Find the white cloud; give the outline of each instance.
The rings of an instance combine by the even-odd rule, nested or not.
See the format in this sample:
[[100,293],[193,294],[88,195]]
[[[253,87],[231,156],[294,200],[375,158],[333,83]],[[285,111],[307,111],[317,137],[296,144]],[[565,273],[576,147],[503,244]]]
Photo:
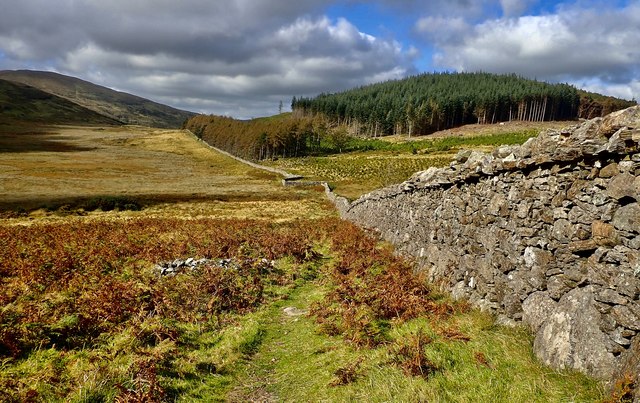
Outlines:
[[605,93],[609,95],[629,100],[633,98],[638,102],[640,99],[640,79],[633,79],[629,82],[617,84],[607,83],[597,78],[592,78],[590,79],[580,80],[574,83],[579,87],[592,92],[601,93]]
[[[529,77],[554,81],[565,81],[577,84],[586,80],[597,81],[602,92],[610,94],[626,94],[627,99],[634,95],[638,99],[638,89],[632,83],[640,74],[640,4],[634,4],[622,9],[587,9],[575,7],[563,7],[556,14],[513,18],[503,18],[484,21],[465,31],[460,28],[461,24],[436,24],[439,29],[447,32],[434,35],[424,32],[432,38],[438,50],[434,56],[434,62],[437,66],[465,71],[485,71],[501,73],[515,72]],[[423,28],[419,20],[416,30]]]

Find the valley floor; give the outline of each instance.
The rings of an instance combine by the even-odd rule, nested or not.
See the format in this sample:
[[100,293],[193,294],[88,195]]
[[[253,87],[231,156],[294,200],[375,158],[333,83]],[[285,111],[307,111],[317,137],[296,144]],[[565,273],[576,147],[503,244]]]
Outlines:
[[[284,189],[276,175],[248,167],[209,149],[183,131],[130,127],[60,127],[40,128],[24,133],[4,134],[0,135],[0,210],[27,211],[38,210],[31,217],[51,216],[47,211],[55,211],[57,216],[75,212],[89,213],[88,205],[99,203],[102,198],[127,199],[147,207],[142,215],[168,215],[232,217],[236,218],[264,216],[269,219],[283,220],[327,214],[326,203],[321,194],[312,191]],[[141,214],[129,212],[133,216]]]

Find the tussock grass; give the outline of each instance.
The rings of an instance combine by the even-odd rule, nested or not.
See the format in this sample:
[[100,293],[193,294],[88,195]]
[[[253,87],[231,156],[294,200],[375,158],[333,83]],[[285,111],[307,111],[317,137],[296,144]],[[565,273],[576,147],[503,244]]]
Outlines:
[[283,189],[279,176],[254,169],[211,150],[184,132],[173,130],[158,130],[136,127],[105,127],[101,128],[55,127],[30,135],[9,133],[7,142],[13,150],[0,150],[0,210],[20,208],[28,211],[50,206],[55,210],[66,205],[68,209],[82,208],[87,202],[101,198],[129,198],[142,205],[155,205],[168,202],[214,201],[293,201],[314,198],[314,194],[301,190]]
[[497,130],[497,133],[487,133],[479,135],[460,135],[447,137],[440,135],[434,137],[409,139],[405,138],[395,138],[391,141],[383,139],[363,139],[351,138],[344,148],[345,153],[340,154],[328,145],[320,149],[319,156],[280,159],[266,163],[317,180],[329,181],[336,192],[348,198],[353,199],[381,187],[403,182],[416,172],[433,167],[444,167],[449,165],[457,152],[461,149],[473,149],[486,151],[496,146],[519,144],[538,134],[537,128],[523,128],[515,131],[505,131]]
[[[184,132],[133,127],[59,127],[41,128],[17,127],[0,137],[0,218],[12,218],[11,223],[24,224],[44,220],[60,222],[80,216],[83,220],[146,217],[175,217],[194,218],[205,217],[258,218],[277,222],[301,218],[320,218],[335,215],[322,193],[312,189],[284,189],[276,175],[248,167],[232,159],[214,152]],[[1,150],[4,140],[13,147],[13,151]],[[117,214],[102,214],[117,209]]]

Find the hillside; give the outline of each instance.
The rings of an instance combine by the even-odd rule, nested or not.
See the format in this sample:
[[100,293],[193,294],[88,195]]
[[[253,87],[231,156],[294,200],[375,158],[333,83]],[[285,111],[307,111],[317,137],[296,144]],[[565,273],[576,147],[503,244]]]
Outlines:
[[[304,115],[323,114],[336,123],[349,125],[353,133],[362,135],[425,134],[470,123],[493,123],[517,120],[529,121],[572,120],[582,116],[581,97],[596,103],[595,94],[581,93],[574,87],[564,84],[551,84],[523,78],[516,75],[500,75],[485,73],[434,73],[414,76],[405,79],[374,84],[334,94],[322,94],[314,98],[293,98],[292,107],[296,113]],[[600,108],[600,113],[622,109],[635,103],[617,99],[605,108]],[[593,112],[595,108],[587,108],[584,113]]]
[[76,78],[50,72],[20,70],[18,71],[0,71],[0,79],[21,83],[34,87],[40,90],[63,98],[98,113],[126,124],[131,124],[154,127],[169,128],[179,128],[185,120],[194,115],[190,112],[177,109],[126,93],[117,91]]
[[85,124],[92,125],[96,124],[119,125],[119,121],[102,115],[65,99],[40,90],[24,84],[16,83],[0,79],[0,124],[13,124],[17,122],[26,122],[56,124]]

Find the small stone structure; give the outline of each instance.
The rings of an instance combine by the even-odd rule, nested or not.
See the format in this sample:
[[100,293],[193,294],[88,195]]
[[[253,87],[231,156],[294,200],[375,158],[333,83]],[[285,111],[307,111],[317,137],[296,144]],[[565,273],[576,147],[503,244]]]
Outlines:
[[252,266],[267,271],[272,270],[275,266],[275,261],[264,259],[243,259],[227,258],[209,259],[205,258],[197,259],[191,257],[186,259],[176,259],[172,261],[163,262],[155,265],[154,269],[161,276],[174,276],[182,273],[200,269],[203,267],[217,267],[222,269],[235,270],[239,270],[244,266]]
[[524,322],[535,334],[534,351],[543,362],[557,368],[573,368],[608,381],[623,370],[639,372],[637,355],[640,339],[640,105],[560,131],[546,131],[522,145],[498,147],[492,154],[461,151],[450,168],[430,169],[416,174],[406,182],[370,193],[351,203],[327,190],[342,216],[362,226],[376,230],[402,253],[414,257],[435,282],[458,298],[466,298],[479,307],[495,312],[503,322]]

